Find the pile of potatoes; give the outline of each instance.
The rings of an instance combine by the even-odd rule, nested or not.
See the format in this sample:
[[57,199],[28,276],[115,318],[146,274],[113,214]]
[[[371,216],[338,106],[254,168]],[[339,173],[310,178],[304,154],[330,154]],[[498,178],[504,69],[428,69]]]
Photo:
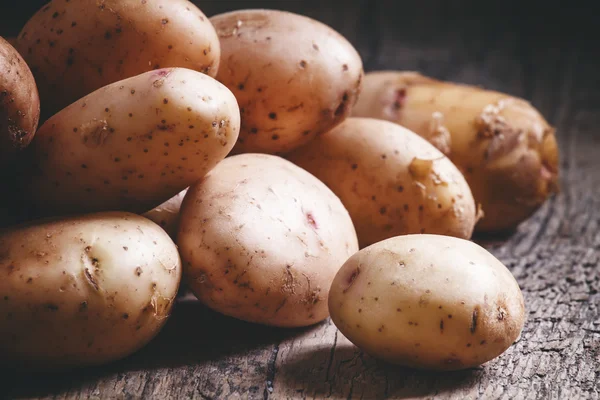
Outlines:
[[413,72],[375,72],[364,75],[360,55],[346,39],[326,25],[303,16],[275,10],[240,10],[208,18],[188,0],[85,0],[70,2],[53,0],[32,17],[12,44],[0,38],[0,163],[4,170],[19,171],[19,187],[3,188],[27,206],[29,219],[20,224],[2,223],[0,243],[0,364],[41,370],[100,364],[123,358],[147,344],[167,322],[182,281],[205,306],[237,319],[278,327],[302,327],[330,317],[343,334],[367,353],[391,362],[419,368],[458,369],[479,365],[503,353],[519,336],[526,318],[522,293],[509,270],[483,248],[469,241],[474,231],[497,232],[515,228],[557,190],[558,154],[553,129],[528,102],[508,95],[431,79]]

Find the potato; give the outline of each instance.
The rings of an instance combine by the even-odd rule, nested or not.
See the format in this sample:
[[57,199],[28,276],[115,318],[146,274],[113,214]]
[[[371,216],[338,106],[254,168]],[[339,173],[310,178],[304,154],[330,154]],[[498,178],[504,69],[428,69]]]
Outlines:
[[181,274],[181,265],[176,246],[161,228],[143,217],[121,212],[113,212],[71,217],[63,220],[44,220],[0,232],[0,326],[0,365],[50,370],[105,363],[125,357],[142,347],[156,335],[167,320],[177,292]]
[[36,83],[29,68],[21,56],[7,41],[0,37],[0,165],[5,165],[16,158],[18,153],[28,145],[32,139],[37,128],[40,114],[40,103]]
[[350,118],[336,128],[289,155],[290,160],[313,174],[333,190],[348,210],[356,228],[361,247],[398,235],[414,233],[435,233],[467,238],[471,236],[476,219],[475,203],[469,188],[463,177],[453,164],[428,142],[401,126],[381,120],[357,118]]
[[216,80],[198,72],[181,68],[152,71],[109,85],[79,100],[47,121],[39,130],[29,149],[32,164],[36,167],[28,188],[42,215],[84,212],[118,210],[140,213],[145,212],[167,200],[199,179],[228,154],[235,142],[239,131],[240,117],[236,100],[230,91]]
[[287,12],[270,10],[240,10],[211,17],[221,41],[221,67],[216,78],[234,92],[242,112],[242,128],[234,152],[256,152],[278,154],[288,152],[308,142],[319,134],[328,131],[347,117],[359,93],[363,74],[361,57],[347,40],[328,26],[306,17]]
[[190,187],[182,205],[180,226],[177,240],[184,267],[184,275],[190,288],[201,301],[214,310],[239,319],[273,326],[290,327],[310,325],[325,319],[328,315],[326,302],[330,285],[338,269],[358,248],[356,235],[350,217],[337,197],[322,183],[305,171],[276,156],[256,154],[244,154],[225,159],[201,181]]
[[520,288],[508,269],[486,250],[471,242],[457,238],[427,234],[401,236],[382,241],[358,252],[346,262],[335,277],[330,291],[329,304],[332,321],[348,339],[366,352],[389,362],[419,368],[442,370],[455,370],[473,367],[489,361],[504,352],[518,337],[523,327],[525,318],[524,301]]
[[220,56],[220,45],[215,30],[206,16],[188,0],[154,0],[150,1],[132,0],[80,0],[74,1],[54,0],[36,13],[27,23],[19,34],[17,48],[31,67],[38,82],[43,106],[43,112],[46,118],[84,96],[108,84],[155,69],[170,67],[182,67],[206,73],[214,77],[217,72]]
[[362,95],[353,112],[353,116],[379,118],[396,122],[423,136],[447,154],[465,176],[476,201],[481,204],[485,215],[476,226],[476,230],[486,232],[509,230],[514,228],[534,212],[550,195],[558,190],[558,152],[554,130],[531,104],[523,100],[504,94],[475,87],[438,81],[412,72],[394,72],[388,71],[367,74]]
[[162,227],[167,232],[171,238],[175,238],[178,229],[181,204],[187,192],[187,188],[186,188],[175,196],[151,210],[143,214],[143,216],[151,220]]

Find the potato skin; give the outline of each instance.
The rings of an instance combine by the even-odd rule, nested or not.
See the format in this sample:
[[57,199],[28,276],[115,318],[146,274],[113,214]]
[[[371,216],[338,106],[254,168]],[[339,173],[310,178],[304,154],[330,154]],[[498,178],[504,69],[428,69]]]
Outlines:
[[339,126],[287,156],[293,162],[313,174],[333,190],[348,210],[354,222],[361,247],[395,236],[413,233],[431,233],[470,238],[476,219],[475,203],[469,188],[462,175],[446,157],[424,139],[397,124],[381,120],[361,118],[350,118]]
[[350,218],[339,199],[323,184],[307,172],[276,156],[257,154],[244,154],[225,159],[201,181],[190,187],[182,205],[180,227],[177,240],[184,266],[185,281],[202,303],[221,313],[251,322],[284,327],[307,326],[318,322],[328,317],[327,302],[328,290],[337,271],[350,255],[358,250],[357,238]]
[[29,149],[32,164],[35,168],[27,188],[42,215],[58,215],[68,213],[119,210],[143,213],[169,199],[203,176],[230,152],[238,135],[240,121],[239,110],[233,95],[225,86],[204,74],[181,68],[152,71],[106,86],[76,102],[47,121],[39,130]]
[[395,237],[367,247],[351,257],[338,272],[331,287],[329,305],[332,321],[349,340],[368,353],[389,362],[417,368],[440,370],[453,370],[469,368],[485,363],[503,353],[519,336],[525,321],[524,301],[518,284],[508,269],[490,253],[474,243],[458,238],[427,234]]
[[40,103],[36,83],[29,68],[23,59],[10,43],[0,36],[0,165],[5,165],[14,160],[17,155],[31,142],[38,125],[40,113]]
[[188,190],[187,188],[182,191],[170,199],[149,211],[143,214],[143,216],[151,220],[163,228],[168,233],[171,238],[175,238],[177,233],[179,222],[180,210],[181,204]]
[[220,45],[215,30],[206,16],[190,2],[185,0],[80,0],[74,1],[54,0],[37,12],[27,23],[18,36],[17,48],[31,67],[38,82],[45,119],[84,96],[108,84],[155,69],[170,67],[182,67],[206,73],[214,77],[217,71],[220,57]]
[[484,216],[476,226],[476,231],[487,232],[511,230],[534,212],[550,195],[558,190],[559,155],[554,130],[531,104],[523,100],[505,94],[470,86],[438,81],[413,72],[382,71],[366,74],[362,96],[353,111],[353,116],[379,118],[396,122],[426,138],[447,155],[464,174],[476,200],[482,207]]
[[351,44],[341,35],[326,25],[306,17],[287,12],[271,10],[241,10],[218,15],[211,18],[221,41],[221,67],[216,78],[226,85],[236,95],[242,111],[242,126],[239,140],[233,152],[257,152],[275,154],[286,153],[308,142],[319,134],[329,130],[344,120],[349,114],[359,94],[363,74],[361,58]]
[[101,364],[122,358],[138,350],[156,335],[167,320],[177,292],[181,276],[181,262],[175,245],[164,231],[154,223],[140,216],[119,212],[112,212],[73,217],[62,220],[43,220],[0,232],[0,321],[0,365],[47,370]]

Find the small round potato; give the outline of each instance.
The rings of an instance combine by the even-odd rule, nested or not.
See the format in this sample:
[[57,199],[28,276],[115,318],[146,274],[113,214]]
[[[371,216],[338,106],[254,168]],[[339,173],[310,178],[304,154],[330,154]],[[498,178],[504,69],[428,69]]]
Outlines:
[[438,81],[413,72],[383,71],[366,74],[363,92],[353,111],[353,116],[385,119],[398,123],[424,137],[446,154],[464,175],[471,188],[476,202],[481,204],[484,215],[476,226],[476,231],[489,232],[513,229],[535,211],[552,194],[558,190],[558,148],[553,129],[536,109],[527,101],[501,93],[487,90],[477,87]]
[[27,23],[18,36],[17,48],[31,67],[38,82],[43,106],[44,120],[86,95],[108,84],[155,69],[171,67],[183,67],[216,76],[220,57],[219,41],[214,28],[206,16],[192,3],[186,0],[79,0],[75,1],[53,0],[38,11]]
[[328,131],[347,117],[359,94],[363,74],[360,56],[350,43],[338,33],[326,25],[306,17],[287,12],[270,10],[241,10],[215,16],[211,18],[221,41],[221,66],[217,78],[235,94],[242,112],[242,126],[239,140],[233,152],[256,152],[276,154],[288,152],[308,142],[319,134]]
[[10,43],[0,37],[0,165],[7,164],[9,160],[13,161],[16,154],[26,147],[32,139],[37,128],[40,114],[40,103],[36,83],[29,68],[23,59]]
[[175,238],[178,228],[181,204],[186,194],[188,189],[185,189],[165,202],[151,210],[143,214],[143,216],[151,220],[159,225],[168,233],[171,238]]
[[457,238],[435,235],[408,235],[389,239],[370,246],[353,255],[338,272],[330,289],[329,308],[333,322],[349,340],[369,354],[390,362],[418,368],[442,370],[455,370],[473,367],[489,361],[504,352],[519,336],[524,324],[525,316],[524,301],[519,286],[508,269],[485,249],[471,242]]
[[197,297],[205,304],[216,311],[243,320],[269,325],[288,327],[305,326],[319,322],[328,316],[327,301],[328,291],[334,276],[343,263],[358,250],[357,238],[349,215],[338,198],[322,183],[313,176],[289,162],[275,156],[256,154],[243,154],[225,159],[202,180],[190,188],[182,204],[180,225],[177,241],[182,257],[186,282]]
[[352,217],[361,247],[395,236],[413,233],[431,233],[470,238],[476,219],[475,204],[470,190],[463,176],[445,156],[424,139],[397,124],[381,120],[356,118],[350,118],[339,126],[289,155],[289,159],[321,180],[340,198]]
[[181,276],[181,265],[176,246],[161,228],[145,218],[133,214],[113,212],[74,217],[62,220],[44,220],[0,232],[0,338],[0,366],[51,369],[101,364],[122,358],[138,350],[155,336],[167,320],[177,292]]

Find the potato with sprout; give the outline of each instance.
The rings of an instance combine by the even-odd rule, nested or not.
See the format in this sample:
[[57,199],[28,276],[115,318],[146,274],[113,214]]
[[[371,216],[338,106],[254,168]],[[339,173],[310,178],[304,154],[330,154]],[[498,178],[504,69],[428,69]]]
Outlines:
[[353,112],[353,116],[378,118],[396,122],[424,137],[446,154],[463,173],[472,190],[475,199],[482,207],[484,215],[475,228],[479,231],[500,231],[514,228],[534,212],[550,195],[558,190],[558,151],[554,130],[531,104],[513,96],[476,87],[435,80],[413,72],[382,71],[366,74],[363,92]]
[[460,171],[440,152],[424,139],[397,124],[380,120],[364,118],[350,118],[339,126],[289,155],[290,160],[313,174],[331,188],[342,201],[352,217],[362,247],[393,236],[415,233],[435,233],[467,238],[471,236],[476,219],[476,208],[471,192]]

